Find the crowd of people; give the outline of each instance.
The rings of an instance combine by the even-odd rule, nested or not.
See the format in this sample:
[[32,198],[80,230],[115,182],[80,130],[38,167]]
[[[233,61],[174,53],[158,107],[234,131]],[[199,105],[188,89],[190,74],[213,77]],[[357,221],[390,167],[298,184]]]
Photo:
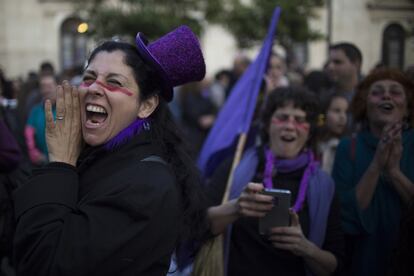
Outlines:
[[[409,259],[414,250],[411,230],[414,226],[414,80],[411,73],[388,67],[376,68],[364,76],[361,71],[363,59],[361,51],[350,42],[330,45],[328,59],[323,69],[309,72],[291,72],[283,56],[271,52],[258,99],[253,126],[258,129],[253,144],[246,148],[232,178],[229,201],[222,203],[233,160],[232,155],[220,164],[209,179],[203,179],[195,165],[195,161],[207,135],[231,91],[250,63],[249,58],[241,54],[235,57],[233,68],[220,70],[212,80],[205,79],[205,63],[197,38],[188,27],[181,26],[151,43],[139,32],[134,45],[118,41],[107,41],[95,48],[87,61],[82,77],[61,80],[50,63],[46,62],[24,82],[7,80],[5,73],[0,71],[0,201],[0,229],[1,275],[95,275],[190,275],[193,260],[201,246],[217,235],[225,233],[224,266],[226,275],[390,275],[412,275],[414,267]],[[260,193],[269,188],[288,190],[291,195],[290,224],[271,228],[263,234],[259,232],[259,221],[275,204],[272,197]]]

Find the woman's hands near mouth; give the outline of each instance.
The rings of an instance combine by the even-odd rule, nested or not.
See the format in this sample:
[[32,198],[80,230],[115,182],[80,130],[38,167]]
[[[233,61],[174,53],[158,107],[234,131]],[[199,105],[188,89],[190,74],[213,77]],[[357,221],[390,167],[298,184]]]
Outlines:
[[82,136],[80,112],[80,106],[79,93],[77,88],[64,81],[57,89],[56,112],[56,120],[53,119],[52,106],[50,100],[46,100],[45,104],[46,122],[46,138],[49,155],[49,160],[52,162],[63,162],[75,166],[82,147]]

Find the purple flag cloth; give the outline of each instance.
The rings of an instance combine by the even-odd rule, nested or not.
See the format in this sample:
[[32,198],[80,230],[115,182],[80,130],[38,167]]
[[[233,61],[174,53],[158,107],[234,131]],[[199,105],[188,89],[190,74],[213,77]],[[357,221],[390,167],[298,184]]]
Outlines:
[[233,88],[228,99],[222,108],[210,132],[203,145],[198,161],[198,165],[203,175],[207,177],[211,175],[217,165],[232,153],[233,149],[227,150],[234,145],[239,134],[248,132],[252,119],[258,94],[267,66],[272,47],[278,20],[279,20],[280,10],[278,6],[274,11],[267,35],[260,52],[255,60],[248,68]]

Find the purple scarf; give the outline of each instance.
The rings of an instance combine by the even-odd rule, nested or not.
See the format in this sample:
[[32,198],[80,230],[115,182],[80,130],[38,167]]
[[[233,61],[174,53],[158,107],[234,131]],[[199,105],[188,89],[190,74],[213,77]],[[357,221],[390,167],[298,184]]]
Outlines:
[[294,159],[278,159],[269,148],[266,151],[266,162],[264,174],[264,184],[265,188],[273,188],[273,183],[272,179],[275,173],[279,171],[283,173],[287,173],[295,171],[307,165],[301,180],[299,191],[296,201],[292,209],[297,213],[302,209],[305,198],[310,176],[314,170],[316,165],[312,151],[307,150]]
[[111,151],[115,150],[117,148],[128,141],[133,137],[140,133],[143,127],[145,128],[149,128],[149,119],[136,119],[136,120],[129,125],[129,126],[122,130],[115,136],[107,142],[104,146],[106,150]]
[[[335,186],[331,177],[323,171],[315,164],[313,169],[311,170],[308,183],[308,187],[306,191],[306,198],[309,208],[309,217],[310,221],[308,239],[320,248],[322,247],[325,237],[327,221],[330,209],[331,202],[333,198]],[[234,174],[234,178],[230,192],[230,200],[236,198],[240,195],[244,188],[253,178],[256,172],[259,160],[258,161],[257,148],[250,148],[245,153],[241,161],[237,167]],[[297,169],[306,165],[311,159],[305,157],[307,161],[302,164],[304,157],[300,154],[296,160],[297,161],[285,160],[279,166],[293,169],[293,168],[297,167]],[[226,269],[227,265],[231,236],[232,226],[231,224],[228,228],[225,240],[224,251]],[[307,274],[310,274],[307,269]]]

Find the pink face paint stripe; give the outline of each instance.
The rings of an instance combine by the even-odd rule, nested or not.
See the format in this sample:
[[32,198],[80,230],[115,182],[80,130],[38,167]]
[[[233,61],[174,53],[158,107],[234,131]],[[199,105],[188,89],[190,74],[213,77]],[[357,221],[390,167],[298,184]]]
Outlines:
[[89,87],[92,83],[81,82],[79,86],[80,87]]
[[300,128],[306,131],[307,131],[311,128],[310,127],[309,123],[299,123],[295,122],[295,126],[298,128]]
[[[310,124],[306,122],[302,123],[299,123],[295,121],[294,120],[293,125],[297,128],[298,128],[302,129],[306,131],[308,131],[310,127],[309,125]],[[277,118],[272,118],[271,123],[275,125],[281,126],[287,123],[287,121],[284,121]]]
[[285,124],[285,122],[281,120],[280,120],[277,118],[272,118],[271,123],[275,125],[281,125]]
[[94,81],[99,85],[108,90],[111,92],[120,92],[125,94],[129,96],[131,96],[134,94],[128,90],[128,89],[120,87],[116,87],[110,86],[101,82],[98,80]]
[[[120,87],[116,87],[110,86],[98,80],[94,81],[94,82],[105,89],[106,89],[111,92],[119,92],[124,94],[128,96],[133,96],[133,93],[127,89],[125,88]],[[80,87],[87,87],[91,86],[93,82],[82,82],[80,85]]]

